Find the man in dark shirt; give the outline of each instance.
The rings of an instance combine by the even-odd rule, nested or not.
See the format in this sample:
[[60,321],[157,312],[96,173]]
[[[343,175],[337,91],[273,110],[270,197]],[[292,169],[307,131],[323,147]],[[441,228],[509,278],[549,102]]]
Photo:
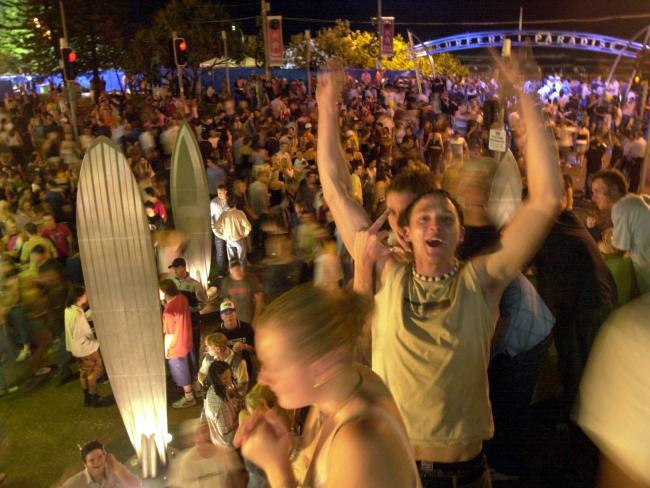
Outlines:
[[563,386],[562,402],[567,415],[574,402],[582,373],[594,339],[601,325],[618,303],[616,286],[612,275],[599,252],[595,242],[585,227],[572,210],[573,191],[570,180],[566,178],[565,185],[566,194],[563,200],[564,209],[556,221],[549,235],[535,258],[539,282],[539,293],[556,318],[554,330],[555,343],[558,353],[558,362],[560,378]]
[[249,386],[255,385],[256,371],[252,358],[255,354],[255,340],[254,331],[250,323],[244,322],[239,320],[234,302],[229,299],[224,299],[220,306],[220,316],[222,321],[218,330],[225,335],[228,340],[228,345],[235,353],[239,353],[246,362],[249,374],[250,381]]
[[586,197],[590,200],[592,195],[591,184],[592,176],[600,170],[602,166],[602,160],[604,155],[608,148],[600,136],[594,136],[590,143],[586,156],[586,165],[585,188],[584,188]]
[[263,288],[256,276],[245,271],[237,260],[232,260],[230,268],[230,275],[222,280],[221,287],[221,293],[223,297],[228,297],[235,303],[239,317],[245,322],[252,324],[261,311],[264,303],[264,293]]

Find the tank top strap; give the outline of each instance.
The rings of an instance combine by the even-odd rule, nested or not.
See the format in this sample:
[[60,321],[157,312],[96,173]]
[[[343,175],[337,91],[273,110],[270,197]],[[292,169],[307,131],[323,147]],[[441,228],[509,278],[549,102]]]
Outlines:
[[332,442],[338,433],[343,427],[351,422],[373,415],[377,415],[383,419],[398,435],[403,448],[410,454],[414,482],[413,487],[420,488],[420,480],[412,448],[409,440],[402,425],[393,415],[381,408],[374,406],[368,406],[369,404],[365,402],[368,408],[357,408],[355,412],[349,413],[344,409],[337,412],[334,417],[335,422],[335,426],[323,444],[318,456],[319,466],[316,467],[316,482],[315,486],[319,486],[319,477],[322,472],[319,468],[323,467],[323,463],[328,459],[329,451]]

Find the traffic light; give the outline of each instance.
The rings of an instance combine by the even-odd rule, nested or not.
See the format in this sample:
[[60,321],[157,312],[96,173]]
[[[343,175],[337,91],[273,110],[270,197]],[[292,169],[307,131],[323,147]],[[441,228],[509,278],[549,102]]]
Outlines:
[[63,66],[64,76],[66,80],[74,80],[77,74],[77,53],[72,49],[68,47],[61,49],[61,53],[63,61]]
[[184,38],[180,38],[176,37],[178,38],[173,38],[172,43],[173,55],[173,59],[175,66],[180,67],[185,67],[188,63],[188,58],[187,43]]

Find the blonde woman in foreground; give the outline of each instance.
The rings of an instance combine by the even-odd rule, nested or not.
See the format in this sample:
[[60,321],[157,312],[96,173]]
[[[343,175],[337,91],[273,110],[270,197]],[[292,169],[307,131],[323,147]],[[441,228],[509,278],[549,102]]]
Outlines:
[[[285,424],[273,410],[253,413],[236,433],[235,444],[242,447],[242,455],[265,470],[271,488],[322,487],[387,487],[420,487],[414,458],[397,408],[387,388],[370,369],[353,363],[353,348],[360,331],[372,308],[371,301],[350,291],[327,291],[305,284],[284,294],[272,303],[258,321],[256,329],[259,358],[262,364],[259,380],[269,386],[277,396],[279,405],[285,409],[295,409],[312,405],[312,409],[307,420],[303,439],[309,441],[300,448],[294,449],[292,437]],[[303,475],[296,479],[290,460],[292,450],[303,463]]]

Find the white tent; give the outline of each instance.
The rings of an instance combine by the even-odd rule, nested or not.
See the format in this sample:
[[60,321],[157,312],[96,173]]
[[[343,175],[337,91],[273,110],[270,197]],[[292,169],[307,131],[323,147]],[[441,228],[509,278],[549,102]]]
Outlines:
[[225,58],[220,57],[216,57],[209,60],[200,63],[200,68],[222,68],[226,67],[226,61],[228,66],[232,68],[241,67],[256,67],[254,58],[249,57],[245,57],[241,62],[237,63],[235,60],[231,59],[226,60]]

